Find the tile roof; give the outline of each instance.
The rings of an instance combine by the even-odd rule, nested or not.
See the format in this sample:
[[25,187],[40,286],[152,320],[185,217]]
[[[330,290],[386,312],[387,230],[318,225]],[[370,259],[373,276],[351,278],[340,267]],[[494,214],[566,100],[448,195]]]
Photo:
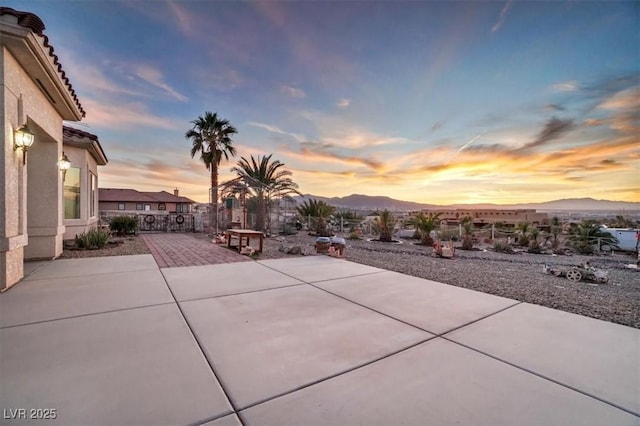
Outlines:
[[194,201],[186,197],[180,196],[176,196],[165,191],[155,192],[143,192],[132,189],[99,188],[99,201],[118,202],[166,202],[189,203],[195,203]]
[[108,160],[96,135],[90,133],[82,130],[67,126],[63,126],[63,144],[73,146],[77,146],[86,149],[95,159],[98,165],[107,165]]
[[30,12],[18,11],[8,7],[0,7],[0,16],[5,15],[11,15],[16,17],[19,25],[30,30],[36,35],[42,38],[44,47],[48,49],[49,56],[53,59],[54,66],[56,66],[61,78],[67,87],[76,105],[81,113],[83,118],[86,114],[80,103],[78,98],[61,64],[57,55],[55,54],[53,46],[50,45],[48,37],[43,33],[45,26],[42,20],[36,15]]
[[67,126],[63,126],[63,136],[70,137],[74,137],[87,138],[91,140],[98,141],[98,137],[95,135],[85,131],[71,127]]
[[176,196],[172,194],[165,191],[158,192],[143,192],[149,195],[161,202],[173,202],[190,203],[194,203],[194,201],[186,197],[182,196]]

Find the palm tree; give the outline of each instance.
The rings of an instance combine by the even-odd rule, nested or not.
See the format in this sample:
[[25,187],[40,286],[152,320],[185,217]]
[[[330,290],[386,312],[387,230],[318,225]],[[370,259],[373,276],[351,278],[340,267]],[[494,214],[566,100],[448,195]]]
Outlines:
[[421,212],[413,218],[408,221],[408,224],[413,225],[419,233],[421,240],[422,245],[433,245],[433,240],[429,234],[438,227],[440,220],[441,213],[430,213],[427,215]]
[[257,201],[256,230],[264,230],[265,226],[265,218],[271,198],[279,198],[286,195],[293,194],[302,195],[297,191],[298,185],[289,177],[293,174],[290,171],[281,169],[286,165],[278,160],[271,161],[272,154],[263,156],[250,157],[250,161],[243,156],[232,170],[242,177],[254,183],[250,185],[251,190],[254,194]]
[[570,245],[581,254],[591,254],[595,245],[603,246],[604,245],[616,246],[618,242],[616,237],[608,232],[602,231],[600,225],[596,222],[589,220],[584,220],[579,224],[573,226],[569,238]]
[[391,213],[386,209],[380,213],[376,220],[376,227],[379,233],[379,241],[384,242],[392,242],[392,233],[395,223],[395,219]]
[[314,222],[311,226],[316,229],[316,234],[320,236],[328,236],[329,233],[327,229],[325,218],[333,214],[336,208],[330,205],[329,205],[323,201],[314,199],[304,200],[302,205],[297,207],[297,210],[300,215],[304,217],[308,217],[312,218]]
[[192,159],[199,152],[200,158],[210,172],[211,179],[210,183],[211,185],[210,228],[212,232],[217,232],[218,225],[217,221],[218,203],[218,172],[219,166],[223,157],[228,161],[229,155],[235,156],[236,151],[232,144],[231,136],[237,133],[236,129],[230,125],[229,121],[218,117],[217,113],[212,113],[208,111],[205,114],[192,121],[193,128],[186,132],[185,138],[192,142],[191,155]]

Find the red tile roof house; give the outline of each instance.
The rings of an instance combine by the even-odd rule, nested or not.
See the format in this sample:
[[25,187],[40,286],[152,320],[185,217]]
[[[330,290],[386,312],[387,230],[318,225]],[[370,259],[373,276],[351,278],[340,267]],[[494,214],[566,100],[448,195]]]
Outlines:
[[[196,202],[186,197],[180,196],[177,188],[172,195],[166,191],[154,192],[146,192],[128,189],[99,188],[99,203],[100,217],[103,224],[108,224],[111,218],[115,216],[126,215],[138,217],[139,229],[145,231],[166,231],[171,230],[202,231],[202,225],[200,214],[194,214],[193,206]],[[171,226],[167,227],[163,225],[167,221]]]

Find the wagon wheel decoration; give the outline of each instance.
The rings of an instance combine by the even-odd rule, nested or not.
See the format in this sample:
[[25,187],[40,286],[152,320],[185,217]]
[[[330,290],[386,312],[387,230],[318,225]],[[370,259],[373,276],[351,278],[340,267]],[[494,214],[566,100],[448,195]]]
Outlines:
[[145,222],[149,224],[151,224],[155,222],[155,217],[152,215],[146,215],[144,219]]
[[183,216],[182,215],[178,215],[175,220],[177,224],[183,224],[185,220]]
[[566,274],[568,279],[576,282],[581,280],[582,278],[582,274],[579,270],[575,269],[570,269]]

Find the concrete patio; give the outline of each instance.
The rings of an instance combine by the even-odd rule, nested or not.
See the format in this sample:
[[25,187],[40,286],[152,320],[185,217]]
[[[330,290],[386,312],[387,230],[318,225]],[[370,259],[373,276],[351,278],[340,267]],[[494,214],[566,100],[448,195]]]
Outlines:
[[[63,260],[30,264],[30,274],[24,281],[0,296],[0,405],[3,410],[2,424],[46,423],[30,418],[30,409],[56,409],[52,424],[82,425],[464,425],[640,425],[640,330],[323,256],[160,269],[151,255]],[[26,409],[26,419],[12,419],[20,409]]]

